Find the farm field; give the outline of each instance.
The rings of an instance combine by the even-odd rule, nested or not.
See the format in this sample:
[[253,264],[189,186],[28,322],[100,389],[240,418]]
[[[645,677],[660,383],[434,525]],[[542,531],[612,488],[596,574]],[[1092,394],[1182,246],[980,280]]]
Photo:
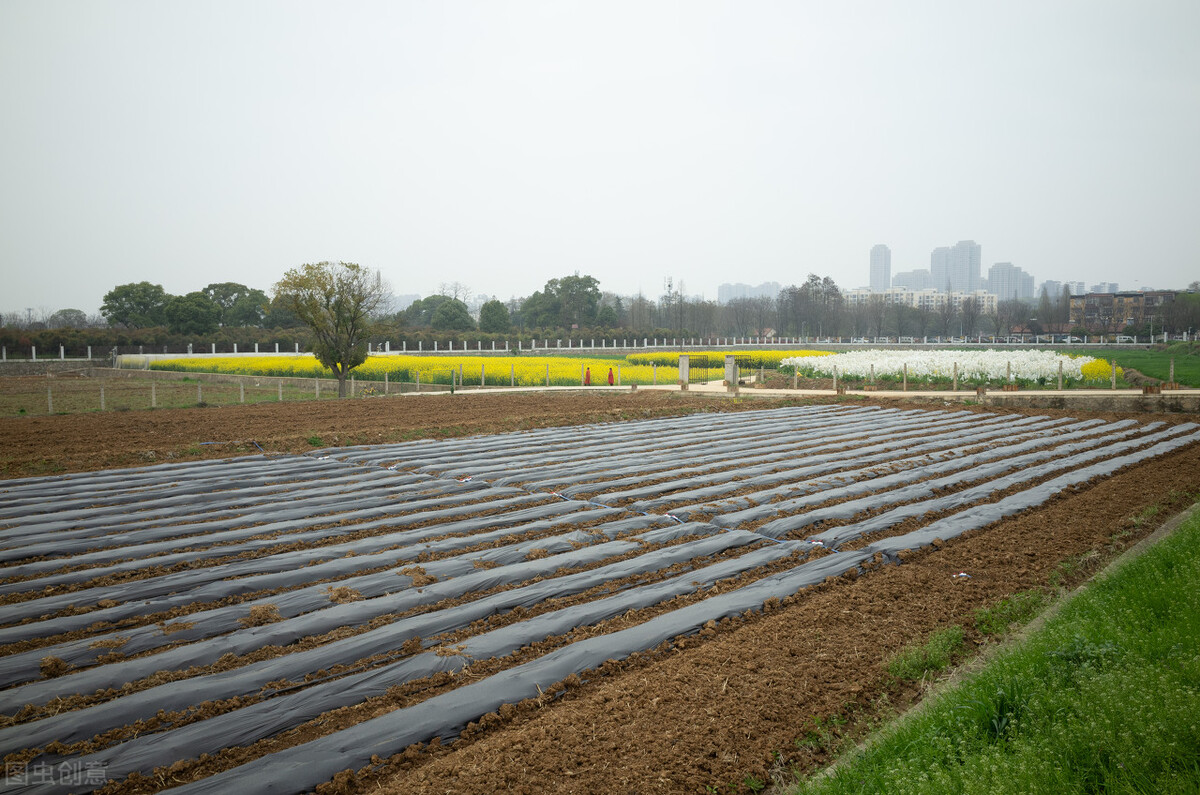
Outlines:
[[[420,792],[755,791],[777,774],[818,764],[825,752],[806,740],[816,726],[852,725],[918,695],[885,675],[885,658],[932,631],[1017,591],[1068,585],[1153,528],[1154,520],[1197,496],[1200,428],[1185,417],[1096,415],[867,404],[708,401],[644,393],[629,395],[476,395],[6,419],[0,425],[9,476],[39,466],[80,473],[0,481],[0,675],[5,763],[28,763],[27,779],[54,767],[109,782],[104,791],[231,791],[239,789]],[[226,442],[189,452],[213,435]]]

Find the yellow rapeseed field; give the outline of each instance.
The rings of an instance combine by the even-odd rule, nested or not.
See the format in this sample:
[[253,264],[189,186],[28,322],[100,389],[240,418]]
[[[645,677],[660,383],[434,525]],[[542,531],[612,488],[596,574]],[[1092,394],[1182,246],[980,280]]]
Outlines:
[[[482,379],[488,386],[579,386],[590,370],[591,384],[606,384],[609,368],[613,371],[614,384],[629,385],[633,384],[674,383],[678,380],[677,362],[671,365],[635,364],[613,360],[550,356],[453,356],[391,355],[370,355],[365,363],[351,372],[357,380],[383,381],[386,375],[390,382],[438,384],[480,385]],[[325,368],[311,355],[289,356],[265,356],[237,357],[193,357],[158,360],[152,364],[152,369],[195,372],[286,377],[332,377],[331,371]]]
[[[1112,365],[1108,361],[1101,359],[1093,359],[1081,366],[1082,375],[1085,381],[1101,381],[1111,379],[1112,373]],[[1116,376],[1118,380],[1123,379],[1123,368],[1118,366],[1116,369]]]

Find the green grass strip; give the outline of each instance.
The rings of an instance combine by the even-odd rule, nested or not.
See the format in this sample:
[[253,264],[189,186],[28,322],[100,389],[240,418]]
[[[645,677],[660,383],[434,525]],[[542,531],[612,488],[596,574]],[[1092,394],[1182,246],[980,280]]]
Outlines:
[[1165,381],[1171,376],[1171,363],[1174,359],[1174,376],[1177,383],[1193,387],[1200,386],[1200,343],[1175,343],[1164,350],[1149,350],[1116,346],[1106,348],[1070,349],[1066,352],[1095,356],[1099,358],[1115,360],[1120,368],[1135,369],[1145,376]]
[[928,708],[843,760],[831,775],[802,783],[796,793],[1200,793],[1200,513],[1196,514],[1167,539],[1089,586],[1022,643],[1000,655],[984,669],[935,699]]

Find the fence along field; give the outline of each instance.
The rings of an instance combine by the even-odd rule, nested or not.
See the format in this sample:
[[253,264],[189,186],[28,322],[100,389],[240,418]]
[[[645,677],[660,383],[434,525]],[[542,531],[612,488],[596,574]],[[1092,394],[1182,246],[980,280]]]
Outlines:
[[[29,792],[68,792],[73,786],[43,774],[68,769],[110,780],[142,776],[147,787],[182,784],[185,792],[231,792],[249,777],[271,792],[303,791],[416,743],[451,738],[489,712],[550,692],[610,659],[620,660],[845,572],[895,560],[904,551],[944,540],[1047,501],[1054,493],[1200,441],[1200,426],[870,407],[812,406],[320,451],[307,455],[259,456],[3,482],[0,507],[0,745],[14,781],[30,783]],[[261,741],[300,729],[282,750]]]

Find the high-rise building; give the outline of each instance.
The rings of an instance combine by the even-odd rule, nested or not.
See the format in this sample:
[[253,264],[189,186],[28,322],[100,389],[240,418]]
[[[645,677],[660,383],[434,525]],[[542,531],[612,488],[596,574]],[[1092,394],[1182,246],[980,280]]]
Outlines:
[[889,247],[883,244],[877,244],[870,251],[870,276],[869,287],[872,292],[885,292],[891,285],[891,253]]
[[951,247],[939,247],[932,251],[930,272],[934,288],[943,291],[972,293],[981,289],[981,246],[970,240],[962,241]]
[[997,263],[989,268],[987,282],[987,290],[997,296],[999,300],[1021,300],[1028,301],[1033,299],[1033,276],[1026,273],[1020,268],[1010,263]]
[[737,298],[777,297],[781,288],[779,282],[766,282],[755,286],[748,285],[743,283],[723,283],[718,286],[718,303],[725,304]]
[[1045,280],[1037,289],[1036,294],[1039,299],[1044,290],[1051,300],[1056,300],[1062,295],[1064,283],[1056,280]]
[[981,263],[981,246],[973,241],[961,241],[951,248],[949,260],[948,278],[952,291],[972,293],[980,289]]
[[902,272],[895,274],[892,278],[892,287],[906,288],[913,291],[917,291],[931,289],[937,289],[932,279],[931,272],[927,269],[917,269],[915,270]]
[[1068,288],[1069,288],[1072,295],[1081,295],[1086,294],[1087,290],[1084,282],[1078,281],[1070,281],[1065,283]]
[[1119,288],[1118,283],[1098,283],[1090,287],[1089,292],[1103,294],[1111,294],[1119,292]]
[[1018,299],[1025,301],[1033,301],[1035,294],[1034,289],[1035,281],[1033,275],[1022,271],[1019,277],[1018,290]]
[[933,288],[940,291],[949,291],[949,266],[951,249],[947,247],[940,247],[934,249],[931,255],[930,271]]

